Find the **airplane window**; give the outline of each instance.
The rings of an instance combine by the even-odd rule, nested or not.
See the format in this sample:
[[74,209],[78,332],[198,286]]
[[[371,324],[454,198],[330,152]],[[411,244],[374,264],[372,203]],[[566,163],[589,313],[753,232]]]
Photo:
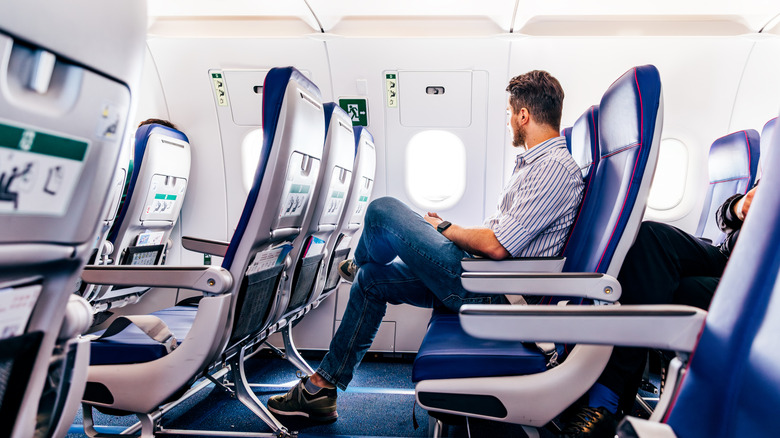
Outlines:
[[466,173],[466,152],[465,147],[461,139],[451,132],[436,130],[428,130],[417,134],[408,142],[406,154],[406,190],[414,204],[420,207],[434,211],[446,209],[455,205],[461,198],[465,191]]
[[688,154],[686,145],[677,139],[668,138],[661,141],[657,165],[649,195],[648,204],[649,208],[660,211],[669,210],[679,205],[683,198],[687,178]]
[[256,170],[263,144],[263,130],[261,128],[250,131],[244,138],[241,149],[242,163],[242,179],[244,188],[248,194],[252,186]]

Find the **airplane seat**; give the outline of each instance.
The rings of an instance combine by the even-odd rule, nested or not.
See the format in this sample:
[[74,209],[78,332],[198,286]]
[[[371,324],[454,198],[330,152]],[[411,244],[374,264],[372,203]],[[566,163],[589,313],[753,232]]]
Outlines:
[[[177,221],[186,193],[191,161],[189,141],[183,132],[152,122],[140,127],[135,132],[133,158],[124,198],[120,203],[119,211],[106,238],[113,248],[109,259],[112,264],[133,265],[150,265],[163,264],[167,253],[170,235]],[[88,299],[94,304],[99,301],[96,308],[115,308],[118,301],[125,305],[136,300],[148,288],[121,288],[107,286],[95,289]],[[127,298],[134,295],[134,299]]]
[[290,301],[284,313],[289,315],[316,301],[324,282],[319,280],[324,276],[323,260],[332,252],[336,240],[330,238],[338,226],[345,206],[345,202],[352,180],[352,170],[355,156],[354,133],[350,117],[336,103],[324,103],[326,133],[323,154],[325,161],[320,169],[320,184],[314,202],[313,213],[303,225],[304,232],[299,237],[300,244],[294,246],[292,253],[294,264],[291,286],[292,292]]
[[[528,260],[532,269],[524,269],[519,259],[502,262],[514,268],[514,272],[498,272],[490,267],[479,272],[466,268],[461,282],[468,291],[487,293],[513,293],[587,298],[599,304],[613,303],[619,299],[620,286],[615,278],[625,255],[633,242],[643,215],[657,157],[663,118],[663,103],[659,73],[653,65],[632,68],[611,85],[602,98],[598,111],[598,142],[600,159],[592,170],[594,174],[564,254],[563,273],[539,272],[539,259]],[[576,344],[562,363],[557,364],[553,353],[546,357],[540,348],[525,345],[523,354],[535,354],[537,369],[522,369],[520,363],[510,372],[497,370],[487,377],[484,369],[470,368],[472,372],[483,377],[450,377],[451,366],[423,369],[419,358],[428,356],[425,339],[413,368],[417,400],[434,418],[465,416],[538,427],[545,425],[584,394],[595,382],[609,359],[612,347]],[[498,311],[534,311],[562,307],[575,312],[580,308],[616,306],[466,305],[461,309],[460,324],[463,329],[472,330],[464,324],[464,310],[491,315],[479,321],[479,326],[494,339],[484,342],[472,338],[461,342],[468,345],[461,350],[438,342],[438,353],[442,361],[470,353],[476,344],[486,347],[500,341],[529,341],[521,334],[493,329],[502,318]],[[501,355],[515,353],[498,347]],[[498,361],[495,357],[481,362],[487,364]],[[435,326],[431,324],[426,339],[430,337]],[[573,146],[578,140],[572,135]]]
[[759,148],[760,140],[758,132],[752,129],[732,133],[715,140],[710,149],[708,158],[709,184],[704,204],[697,229],[696,236],[710,240],[713,244],[718,245],[725,239],[725,234],[721,231],[716,222],[716,211],[728,197],[737,193],[746,193],[752,186],[756,177],[760,152]]
[[[775,132],[778,118],[776,117],[766,122],[761,131],[760,148],[760,155],[766,154],[771,147],[771,140]],[[755,181],[757,182],[761,179],[763,172],[763,161],[761,155],[759,158]]]
[[[780,359],[775,335],[780,327],[780,253],[776,250],[780,240],[780,197],[779,191],[758,189],[750,211],[741,229],[740,236],[721,279],[703,323],[691,326],[686,333],[679,329],[678,334],[692,339],[688,345],[678,348],[678,358],[673,360],[682,375],[668,377],[667,385],[671,390],[663,392],[662,400],[665,409],[657,409],[650,421],[628,417],[618,426],[618,437],[702,437],[715,438],[741,436],[775,436],[777,427],[773,420],[780,397]],[[770,147],[762,158],[768,164],[763,185],[773,187],[780,182],[779,166],[780,154],[774,153],[780,145],[780,138],[772,137]],[[632,337],[622,343],[628,346],[644,346],[653,340]],[[649,306],[631,306],[643,310]]]
[[347,194],[346,206],[343,211],[339,224],[338,230],[332,234],[334,249],[331,255],[320,300],[327,298],[336,288],[341,280],[337,270],[339,263],[347,258],[352,248],[356,246],[355,235],[362,226],[365,213],[373,191],[376,168],[376,152],[373,136],[365,127],[354,127],[355,157],[352,183]]
[[[704,326],[677,395],[664,421],[681,436],[771,436],[777,428],[769,420],[780,397],[779,386],[765,382],[777,382],[780,372],[777,349],[772,348],[780,319],[780,295],[778,285],[778,269],[780,258],[776,250],[780,237],[777,226],[780,222],[780,198],[777,192],[758,190],[740,234],[740,238],[715,294]],[[778,181],[777,165],[780,154],[776,154],[780,138],[770,137],[772,150],[763,156],[767,159],[766,185],[774,188],[774,181]]]
[[571,134],[573,127],[566,127],[561,130],[561,135],[564,136],[568,150],[571,152]]
[[[312,194],[316,193],[325,133],[323,109],[319,89],[294,67],[271,69],[265,78],[263,98],[263,145],[254,180],[240,219],[230,243],[183,236],[182,243],[186,249],[224,257],[221,268],[209,266],[187,267],[161,266],[90,266],[85,270],[84,279],[92,283],[126,286],[177,287],[203,291],[203,297],[196,306],[179,306],[149,315],[140,315],[147,321],[121,320],[116,330],[110,326],[106,331],[119,333],[92,343],[93,365],[89,369],[89,378],[84,398],[84,426],[88,433],[96,433],[92,425],[92,406],[101,410],[135,413],[145,425],[143,433],[151,435],[159,428],[159,417],[152,414],[164,403],[174,400],[207,370],[229,364],[238,399],[248,407],[281,436],[288,436],[285,428],[269,414],[251,391],[245,378],[244,361],[246,350],[260,343],[284,324],[275,317],[280,312],[280,285],[284,269],[290,265],[289,253],[310,209]],[[118,350],[135,351],[136,357],[116,354]],[[138,328],[120,330],[134,324],[148,335],[140,335]],[[152,361],[142,362],[141,353]]]
[[112,3],[84,0],[77,6],[34,0],[3,8],[0,18],[0,128],[0,147],[3,155],[0,171],[0,378],[0,436],[18,438],[37,436],[64,436],[77,411],[89,357],[88,344],[80,337],[91,325],[92,312],[86,301],[73,293],[81,270],[90,256],[135,97],[143,61],[146,24],[146,5],[126,0]]
[[[470,337],[464,333],[458,320],[458,314],[450,311],[444,307],[436,307],[433,311],[426,335],[415,359],[412,378],[414,382],[424,380],[441,378],[441,369],[446,368],[446,377],[452,378],[511,375],[518,370],[525,370],[528,374],[546,371],[548,361],[544,354],[539,354],[539,349],[534,345],[521,342],[493,342],[488,344]],[[583,197],[573,229],[575,228],[583,205],[591,201],[590,187],[601,155],[598,143],[598,106],[594,105],[584,112],[569,131],[571,153],[581,170],[584,178]],[[541,301],[548,305],[554,297],[543,297]],[[463,262],[473,264],[474,260],[467,259]]]

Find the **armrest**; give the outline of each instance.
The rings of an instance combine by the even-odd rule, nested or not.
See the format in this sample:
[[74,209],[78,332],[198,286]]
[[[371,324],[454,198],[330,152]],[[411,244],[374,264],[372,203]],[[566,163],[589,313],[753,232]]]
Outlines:
[[501,305],[463,305],[460,311],[460,319],[463,329],[472,336],[486,339],[556,342],[655,348],[686,352],[693,350],[704,322],[707,312],[694,307],[677,305],[583,306],[523,306]]
[[603,301],[616,302],[620,297],[622,289],[617,279],[607,274],[595,273],[520,273],[498,272],[493,273],[479,272],[464,272],[461,276],[461,283],[466,290],[477,293],[494,294],[523,294],[557,296],[580,297]]
[[135,266],[113,265],[111,266],[86,266],[82,274],[83,281],[87,283],[107,285],[122,286],[167,287],[189,289],[201,291],[210,294],[221,294],[227,292],[233,286],[233,279],[229,271],[221,267],[209,266],[180,267],[176,266]]
[[629,416],[627,416],[620,423],[616,432],[617,436],[621,438],[676,438],[676,434],[668,424],[656,422]]
[[461,264],[464,272],[544,272],[548,273],[557,272],[561,272],[566,258],[564,257],[534,257],[532,258],[517,258],[501,260],[494,260],[483,258],[466,258],[462,259]]
[[224,257],[229,247],[229,242],[190,237],[181,237],[181,243],[184,248],[191,251],[209,254],[215,256]]

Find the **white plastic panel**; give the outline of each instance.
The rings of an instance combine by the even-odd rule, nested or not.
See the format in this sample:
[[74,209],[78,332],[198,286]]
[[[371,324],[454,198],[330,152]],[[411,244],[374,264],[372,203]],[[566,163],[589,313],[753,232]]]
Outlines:
[[406,127],[467,127],[471,124],[472,72],[468,71],[454,72],[436,72],[398,71],[398,104],[400,108],[401,124]]
[[352,34],[369,32],[373,34],[398,34],[402,32],[406,35],[423,33],[432,35],[449,34],[459,34],[500,33],[509,31],[516,6],[516,0],[492,0],[488,2],[476,2],[469,0],[431,0],[423,2],[415,0],[398,0],[390,2],[368,2],[360,0],[343,0],[336,2],[329,0],[307,0],[325,31],[343,34]]
[[[485,213],[473,207],[484,202],[485,161],[486,157],[484,139],[486,135],[487,123],[488,75],[486,71],[454,72],[433,71],[418,75],[416,98],[413,94],[411,105],[421,107],[422,111],[418,115],[420,122],[406,124],[404,114],[408,104],[403,70],[399,74],[399,108],[386,107],[387,144],[394,146],[387,150],[386,162],[388,178],[388,194],[398,198],[422,212],[434,210],[446,219],[468,226],[481,224]],[[421,146],[412,139],[419,135],[427,135],[433,127],[447,138],[444,143]],[[419,187],[430,182],[426,180],[426,166],[433,174],[446,180],[453,187]],[[445,95],[425,95],[425,87],[444,84]],[[459,220],[449,212],[455,209],[468,216]],[[438,98],[451,99],[445,104],[439,103]],[[448,122],[451,116],[453,123]]]
[[251,126],[255,126],[262,125],[262,89],[268,70],[223,70],[231,112],[233,120],[236,125]]
[[777,12],[777,4],[771,0],[758,0],[741,3],[725,0],[660,0],[652,2],[627,2],[619,0],[601,0],[597,2],[583,2],[576,0],[562,0],[554,2],[537,2],[530,0],[518,0],[518,11],[514,25],[515,31],[538,35],[540,31],[544,35],[588,35],[582,30],[596,32],[600,35],[628,36],[645,35],[702,35],[725,34],[735,35],[760,30]]

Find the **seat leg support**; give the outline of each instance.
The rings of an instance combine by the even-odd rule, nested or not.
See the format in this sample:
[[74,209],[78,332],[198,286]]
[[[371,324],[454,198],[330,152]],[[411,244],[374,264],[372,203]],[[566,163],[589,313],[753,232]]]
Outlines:
[[244,364],[245,354],[245,350],[242,348],[237,356],[234,356],[230,361],[235,387],[235,392],[238,400],[248,408],[273,430],[273,434],[268,436],[281,437],[292,437],[297,436],[297,432],[291,433],[269,412],[252,391],[246,376]]
[[285,348],[285,358],[296,367],[307,375],[313,375],[315,371],[301,356],[294,344],[292,334],[292,324],[289,324],[281,330]]

